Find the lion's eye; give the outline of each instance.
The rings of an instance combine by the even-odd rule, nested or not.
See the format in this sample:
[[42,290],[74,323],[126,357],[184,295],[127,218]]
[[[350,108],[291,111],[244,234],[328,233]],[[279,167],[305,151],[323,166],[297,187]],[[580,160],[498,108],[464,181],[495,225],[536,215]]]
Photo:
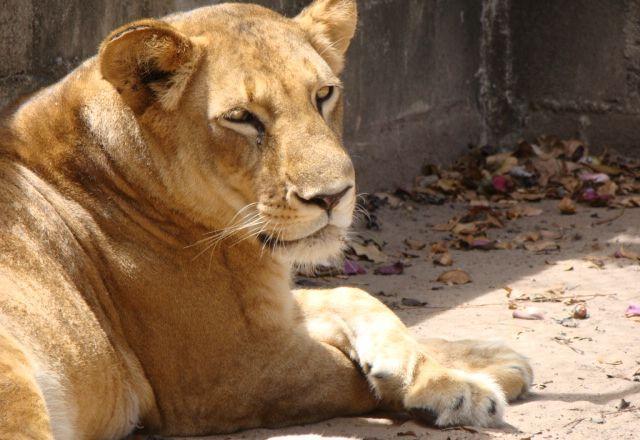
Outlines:
[[230,122],[239,123],[245,123],[249,122],[253,116],[250,112],[244,109],[240,108],[236,108],[231,110],[224,115],[224,118]]
[[265,127],[258,117],[244,108],[235,108],[223,114],[220,120],[222,124],[246,136],[256,136],[258,145],[261,144],[265,135]]
[[324,103],[330,100],[334,93],[334,86],[325,86],[321,88],[316,92],[316,104],[319,111],[322,112]]
[[329,98],[332,93],[334,87],[330,86],[325,86],[318,90],[317,94],[317,98],[320,100],[325,100]]
[[258,133],[264,133],[265,127],[258,117],[244,108],[234,108],[223,115],[223,118],[227,121],[233,124],[244,124],[252,126]]

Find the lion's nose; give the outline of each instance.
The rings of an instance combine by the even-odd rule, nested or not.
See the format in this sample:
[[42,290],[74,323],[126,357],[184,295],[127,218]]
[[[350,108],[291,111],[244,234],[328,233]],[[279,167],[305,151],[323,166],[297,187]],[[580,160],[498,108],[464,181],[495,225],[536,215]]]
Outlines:
[[334,209],[352,187],[352,185],[350,185],[345,188],[333,194],[316,194],[308,197],[304,197],[296,192],[297,198],[302,202],[306,204],[318,206],[328,212]]

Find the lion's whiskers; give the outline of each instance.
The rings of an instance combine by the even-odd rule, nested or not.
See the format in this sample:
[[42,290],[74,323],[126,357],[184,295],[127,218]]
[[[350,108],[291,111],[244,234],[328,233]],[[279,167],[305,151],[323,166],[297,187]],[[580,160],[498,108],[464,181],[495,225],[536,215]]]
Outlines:
[[260,223],[250,229],[246,235],[242,237],[231,245],[230,247],[234,247],[246,240],[256,237],[263,233],[269,225],[270,221],[262,222],[264,223]]
[[[234,223],[220,230],[211,232],[209,236],[202,239],[187,247],[191,247],[203,244],[204,248],[192,259],[196,259],[203,254],[210,250],[213,252],[220,243],[230,237],[239,234],[243,234],[242,238],[235,244],[256,235],[261,233],[261,229],[263,229],[267,223],[263,217],[259,212],[249,212]],[[249,208],[254,204],[250,204],[241,209],[241,211]],[[233,219],[239,218],[238,212]]]

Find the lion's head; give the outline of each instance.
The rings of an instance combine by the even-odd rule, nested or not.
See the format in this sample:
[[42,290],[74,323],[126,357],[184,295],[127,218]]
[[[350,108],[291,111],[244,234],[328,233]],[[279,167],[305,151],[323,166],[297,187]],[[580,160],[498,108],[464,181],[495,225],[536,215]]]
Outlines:
[[203,224],[216,229],[224,228],[217,238],[232,236],[257,240],[277,255],[284,255],[294,262],[307,264],[323,262],[339,253],[345,232],[351,223],[355,202],[354,166],[341,144],[343,87],[339,78],[349,43],[355,32],[357,17],[355,0],[316,0],[297,17],[290,19],[256,5],[230,4],[208,7],[158,20],[141,20],[116,29],[102,44],[98,58],[101,74],[116,90],[135,116],[144,145],[146,163],[152,163],[166,193],[158,195]]

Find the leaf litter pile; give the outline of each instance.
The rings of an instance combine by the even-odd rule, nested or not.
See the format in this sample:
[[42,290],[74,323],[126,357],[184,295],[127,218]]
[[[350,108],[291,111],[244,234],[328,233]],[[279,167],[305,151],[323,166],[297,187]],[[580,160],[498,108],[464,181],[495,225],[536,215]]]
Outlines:
[[[372,234],[359,234],[352,236],[348,244],[344,265],[338,272],[334,269],[322,270],[315,275],[347,278],[372,272],[380,276],[402,275],[413,259],[422,257],[417,251],[426,251],[433,265],[442,267],[442,273],[432,282],[442,285],[460,285],[472,283],[472,276],[456,266],[450,250],[477,251],[495,251],[514,249],[541,254],[557,252],[563,239],[581,239],[578,231],[567,237],[572,232],[559,228],[540,228],[520,233],[507,240],[494,239],[492,231],[508,228],[508,223],[523,217],[536,217],[543,214],[543,209],[536,207],[536,202],[555,199],[557,212],[563,215],[575,215],[583,206],[604,208],[612,213],[592,225],[609,224],[624,214],[625,209],[640,207],[640,160],[617,155],[606,151],[593,155],[584,142],[574,139],[564,140],[551,136],[541,136],[533,142],[521,141],[511,148],[487,146],[472,148],[447,169],[427,163],[411,185],[400,187],[393,192],[380,192],[364,196],[365,227],[373,232],[382,228],[375,213],[381,206],[412,211],[412,204],[441,204],[450,203],[466,205],[466,211],[452,217],[448,222],[431,226],[434,232],[447,233],[447,239],[431,241],[429,236],[404,238],[404,251],[387,254],[385,245]],[[529,298],[510,298],[510,291],[507,296],[515,319],[545,319],[544,312],[534,307],[520,308],[518,302]],[[589,315],[584,302],[569,298],[567,304],[577,304],[573,314],[559,323],[573,327],[575,319],[586,319]],[[640,254],[620,247],[612,257],[640,261]],[[640,316],[640,305],[630,305],[626,316]],[[601,268],[605,265],[601,259],[586,257],[594,267]],[[557,301],[553,294],[537,298],[538,302]]]

